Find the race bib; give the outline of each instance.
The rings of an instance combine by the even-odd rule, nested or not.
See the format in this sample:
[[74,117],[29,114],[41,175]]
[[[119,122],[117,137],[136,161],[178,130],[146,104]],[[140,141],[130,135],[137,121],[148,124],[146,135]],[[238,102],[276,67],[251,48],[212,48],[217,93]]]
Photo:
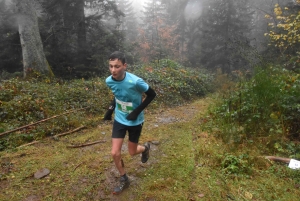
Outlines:
[[300,169],[300,161],[293,159],[291,159],[289,163],[289,166],[288,167],[292,169]]
[[129,113],[128,114],[132,112],[133,110],[133,106],[132,102],[124,102],[117,99],[116,98],[117,109],[125,113]]

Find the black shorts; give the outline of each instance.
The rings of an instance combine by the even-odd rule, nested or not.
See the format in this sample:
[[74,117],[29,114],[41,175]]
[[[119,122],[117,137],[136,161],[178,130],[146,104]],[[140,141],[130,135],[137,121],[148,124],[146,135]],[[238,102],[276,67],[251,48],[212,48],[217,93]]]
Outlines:
[[143,123],[139,125],[135,126],[127,126],[120,123],[114,120],[112,134],[112,138],[125,138],[126,132],[127,131],[128,131],[129,137],[129,141],[134,143],[138,143],[139,141],[140,136],[142,131]]

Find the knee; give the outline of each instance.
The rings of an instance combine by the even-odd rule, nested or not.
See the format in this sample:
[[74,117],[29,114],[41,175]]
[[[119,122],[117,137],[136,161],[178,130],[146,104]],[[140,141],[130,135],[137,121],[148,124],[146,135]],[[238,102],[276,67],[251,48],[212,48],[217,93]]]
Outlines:
[[121,156],[121,153],[118,151],[111,151],[111,155],[113,158],[117,158]]

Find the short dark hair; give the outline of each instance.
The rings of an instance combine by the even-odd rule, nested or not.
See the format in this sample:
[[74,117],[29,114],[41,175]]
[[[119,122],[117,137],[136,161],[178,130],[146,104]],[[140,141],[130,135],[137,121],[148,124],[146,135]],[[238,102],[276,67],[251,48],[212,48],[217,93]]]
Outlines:
[[126,58],[124,53],[119,51],[116,51],[114,52],[109,56],[109,60],[113,60],[117,59],[121,61],[123,65],[124,64],[126,63]]

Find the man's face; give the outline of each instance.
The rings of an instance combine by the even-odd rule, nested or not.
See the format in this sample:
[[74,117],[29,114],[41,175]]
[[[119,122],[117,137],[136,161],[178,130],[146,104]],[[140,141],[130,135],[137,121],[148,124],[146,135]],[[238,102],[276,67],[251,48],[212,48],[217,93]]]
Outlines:
[[126,62],[124,65],[120,60],[116,59],[114,60],[109,60],[109,69],[111,73],[113,78],[116,80],[123,80],[125,76],[126,66],[127,66]]

